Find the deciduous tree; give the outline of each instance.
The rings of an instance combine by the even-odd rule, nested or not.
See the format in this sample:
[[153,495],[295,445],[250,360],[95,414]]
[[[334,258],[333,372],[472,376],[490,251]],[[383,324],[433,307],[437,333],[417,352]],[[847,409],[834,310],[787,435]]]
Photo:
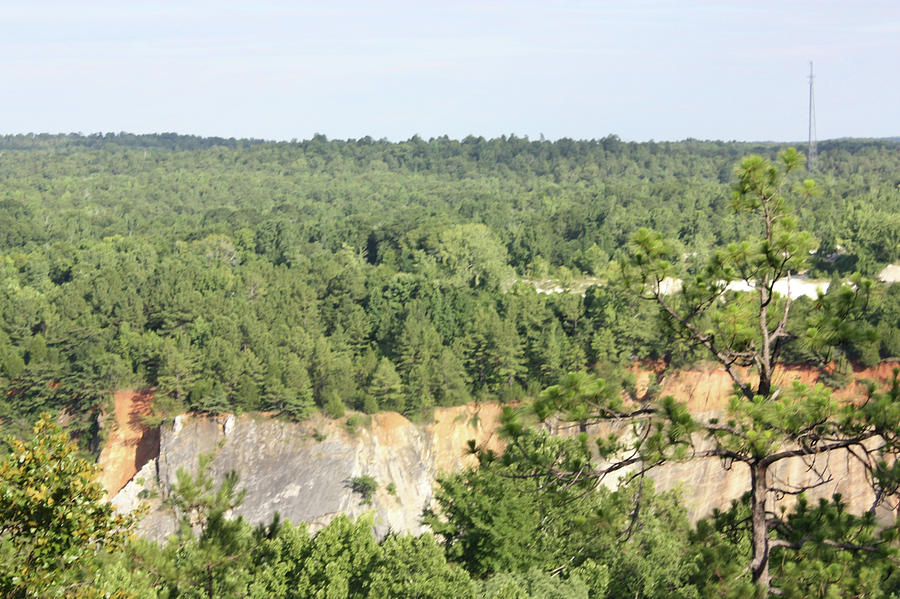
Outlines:
[[7,597],[47,596],[98,597],[104,596],[92,583],[100,564],[97,558],[103,553],[118,550],[124,545],[133,521],[131,517],[115,514],[112,506],[105,501],[105,493],[97,481],[97,466],[78,455],[78,450],[46,413],[33,427],[33,436],[27,441],[9,439],[10,451],[0,462],[0,592]]

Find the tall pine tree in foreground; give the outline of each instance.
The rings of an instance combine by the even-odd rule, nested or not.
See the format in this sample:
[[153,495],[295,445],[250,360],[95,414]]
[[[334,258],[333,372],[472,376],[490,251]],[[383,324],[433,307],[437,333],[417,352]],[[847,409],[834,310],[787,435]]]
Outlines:
[[[769,572],[773,550],[803,550],[812,545],[853,552],[876,553],[895,550],[888,536],[875,535],[861,543],[839,527],[816,526],[809,518],[797,518],[777,508],[786,494],[797,495],[828,480],[829,460],[837,455],[857,462],[870,475],[873,507],[896,493],[899,470],[896,459],[900,429],[900,390],[895,379],[892,389],[879,393],[874,387],[853,403],[837,402],[825,386],[780,385],[776,374],[784,346],[789,340],[827,358],[829,349],[869,333],[855,321],[867,300],[871,284],[858,277],[838,291],[820,296],[805,324],[791,328],[791,298],[776,291],[776,285],[789,284],[793,275],[802,271],[818,242],[798,225],[791,198],[809,198],[816,190],[812,180],[792,186],[789,175],[803,164],[803,156],[791,148],[779,154],[776,164],[758,155],[745,158],[735,169],[732,206],[742,221],[739,226],[755,235],[717,250],[704,266],[687,264],[691,257],[678,254],[660,234],[643,228],[631,238],[629,257],[620,263],[621,282],[636,296],[657,303],[664,318],[686,340],[701,347],[730,374],[736,388],[726,413],[719,418],[698,419],[671,397],[641,402],[624,400],[621,390],[590,374],[564,375],[559,384],[548,388],[532,406],[541,419],[560,413],[582,424],[611,420],[631,422],[633,435],[601,438],[597,443],[603,464],[572,460],[558,452],[530,452],[536,471],[565,480],[599,480],[612,473],[642,473],[669,460],[720,458],[726,468],[737,462],[747,467],[750,513],[742,523],[749,527],[751,557],[744,571],[763,595],[778,591]],[[773,466],[788,459],[803,459],[819,479],[811,481],[774,481]],[[510,409],[505,426],[512,452],[529,447],[517,440],[528,433]],[[736,282],[749,291],[731,291]]]

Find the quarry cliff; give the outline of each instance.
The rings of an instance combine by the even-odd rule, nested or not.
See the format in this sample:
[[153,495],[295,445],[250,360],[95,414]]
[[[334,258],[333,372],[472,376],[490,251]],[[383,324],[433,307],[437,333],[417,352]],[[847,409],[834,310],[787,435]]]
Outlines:
[[[195,472],[200,454],[212,455],[210,469],[217,479],[234,470],[246,494],[243,504],[234,511],[252,523],[268,522],[275,512],[294,522],[307,521],[313,529],[324,525],[340,512],[355,516],[373,510],[376,515],[376,533],[424,531],[419,519],[424,508],[432,504],[436,476],[474,465],[476,459],[468,453],[470,439],[480,447],[501,450],[504,443],[497,433],[502,406],[491,402],[436,409],[430,422],[417,425],[396,412],[373,415],[350,427],[345,420],[332,420],[319,416],[295,424],[260,414],[206,416],[183,414],[155,429],[141,425],[141,416],[149,412],[150,393],[122,390],[115,395],[116,424],[99,459],[102,470],[101,482],[120,509],[131,510],[143,501],[151,508],[139,527],[141,534],[160,539],[174,530],[175,518],[162,501],[171,491],[179,469]],[[650,471],[658,490],[681,488],[691,519],[697,519],[747,492],[749,480],[743,464],[724,465],[718,458],[665,465]],[[731,381],[724,369],[711,367],[663,374],[651,368],[634,369],[640,392],[653,382],[661,395],[672,395],[686,404],[698,418],[722,412],[732,391]],[[807,493],[812,499],[840,493],[853,511],[861,512],[871,507],[873,497],[864,473],[847,454],[836,454],[828,462],[830,480]],[[812,481],[816,475],[807,462],[799,459],[782,461],[772,474],[776,480]],[[856,370],[855,379],[887,381],[898,363],[884,363],[875,368]],[[806,368],[785,368],[780,372],[781,381],[816,382],[822,373]],[[353,490],[353,479],[368,476],[379,485],[369,501]],[[863,396],[864,386],[857,382],[835,392],[847,402]],[[546,425],[565,435],[567,428],[553,423]]]

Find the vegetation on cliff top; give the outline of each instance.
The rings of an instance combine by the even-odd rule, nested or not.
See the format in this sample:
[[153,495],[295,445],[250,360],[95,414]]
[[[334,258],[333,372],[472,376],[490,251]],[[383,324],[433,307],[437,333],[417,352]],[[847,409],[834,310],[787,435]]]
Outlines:
[[[678,365],[700,355],[657,325],[657,310],[612,287],[591,286],[582,294],[541,294],[515,278],[574,280],[586,274],[604,281],[608,266],[638,227],[653,226],[683,255],[701,261],[712,249],[745,237],[746,227],[728,211],[729,180],[734,159],[751,150],[773,155],[777,146],[692,141],[636,144],[616,140],[543,142],[517,138],[382,142],[369,139],[278,143],[122,134],[101,136],[9,136],[0,138],[0,360],[0,420],[4,429],[23,434],[41,410],[66,410],[86,441],[94,436],[110,390],[121,385],[157,387],[157,419],[178,411],[274,411],[298,419],[319,408],[327,412],[395,410],[408,414],[483,397],[516,398],[552,383],[563,372],[642,358],[661,358]],[[824,194],[811,198],[799,211],[821,242],[811,264],[821,272],[874,271],[880,264],[898,259],[900,143],[841,141],[821,144],[820,165]],[[894,285],[873,303],[872,322],[881,330],[880,340],[844,346],[838,357],[872,362],[900,354],[900,290]],[[814,358],[805,347],[788,347],[784,355],[802,361]],[[806,306],[797,301],[794,312],[801,318]]]
[[[378,543],[367,520],[337,519],[316,534],[278,521],[257,529],[225,515],[241,499],[233,476],[218,488],[205,473],[183,474],[171,501],[183,519],[177,535],[162,545],[141,541],[122,546],[126,521],[113,519],[79,469],[67,473],[73,450],[44,418],[28,443],[10,441],[1,493],[11,507],[3,510],[0,536],[30,547],[3,551],[0,566],[7,595],[128,593],[135,596],[522,597],[701,597],[782,591],[798,596],[890,596],[898,591],[895,530],[845,512],[841,499],[770,514],[769,499],[787,491],[770,486],[765,467],[783,457],[862,447],[879,500],[895,491],[896,387],[858,406],[837,405],[824,389],[774,390],[770,368],[780,360],[857,359],[868,362],[900,353],[898,288],[841,287],[837,278],[824,298],[790,303],[772,293],[771,283],[801,268],[814,248],[811,267],[838,275],[897,259],[898,145],[878,142],[821,144],[825,191],[798,208],[820,242],[798,231],[780,193],[784,173],[757,156],[739,169],[735,207],[764,215],[765,235],[753,244],[754,227],[727,211],[731,162],[750,149],[773,155],[776,147],[705,143],[641,144],[500,139],[329,142],[321,137],[299,144],[218,143],[188,138],[114,136],[103,138],[51,137],[2,139],[0,217],[14,224],[0,243],[0,376],[5,387],[0,409],[5,428],[21,432],[41,409],[63,410],[83,432],[95,427],[109,389],[121,383],[157,385],[157,417],[183,409],[211,412],[268,409],[298,419],[318,407],[335,416],[347,409],[417,411],[479,397],[520,398],[554,382],[533,406],[539,416],[561,411],[583,425],[597,418],[635,419],[634,439],[606,438],[593,450],[585,437],[553,439],[506,419],[512,450],[500,459],[485,453],[481,469],[442,480],[440,512],[425,516],[441,538],[390,535]],[[614,377],[564,373],[596,366],[609,373],[640,356],[687,363],[707,351],[729,369],[742,363],[756,367],[756,383],[732,371],[738,391],[726,423],[697,421],[672,399],[626,406]],[[754,493],[691,530],[675,495],[653,493],[640,476],[615,491],[596,491],[597,480],[613,470],[690,457],[697,431],[713,443],[699,453],[748,464]],[[620,285],[592,286],[580,294],[543,295],[512,278],[592,274],[603,278],[629,239],[631,256]],[[45,496],[53,488],[48,504],[78,516],[87,537],[74,554],[75,533],[48,538],[20,503]],[[669,299],[659,292],[673,260],[685,262],[685,286]],[[722,282],[738,277],[756,288],[756,296],[729,295]],[[598,468],[594,453],[611,458],[627,449],[634,455]],[[868,315],[847,326],[864,296]],[[636,304],[628,283],[655,302]]]
[[[746,571],[762,595],[779,592],[783,586],[772,577],[772,561],[792,559],[791,551],[802,551],[806,544],[862,554],[895,553],[893,531],[884,539],[873,533],[875,507],[896,500],[900,470],[895,459],[900,451],[900,383],[895,372],[892,389],[882,394],[872,385],[865,396],[850,403],[836,401],[826,386],[778,385],[774,375],[788,341],[793,341],[812,352],[828,357],[835,348],[875,335],[861,320],[871,292],[871,283],[858,275],[847,285],[832,288],[820,296],[803,321],[791,320],[792,299],[774,292],[777,283],[804,269],[817,240],[800,227],[793,207],[815,193],[815,182],[806,179],[792,194],[790,174],[803,164],[803,156],[790,148],[780,153],[776,164],[756,154],[746,158],[736,167],[732,206],[756,234],[717,250],[702,267],[685,265],[660,234],[643,228],[636,232],[620,268],[622,283],[636,297],[655,303],[680,337],[707,352],[732,378],[735,392],[725,413],[698,419],[672,397],[648,397],[636,402],[625,402],[620,388],[588,374],[574,372],[543,392],[531,408],[543,420],[561,413],[582,426],[605,421],[631,423],[632,435],[597,439],[596,451],[603,460],[599,464],[582,452],[587,438],[553,452],[519,442],[531,434],[518,423],[514,410],[507,410],[504,429],[513,440],[509,447],[534,468],[533,476],[552,479],[562,486],[584,483],[594,485],[605,477],[629,471],[630,479],[668,461],[718,459],[726,469],[741,463],[748,475],[749,516],[733,524],[733,530],[746,533],[751,549]],[[802,517],[778,503],[786,495],[797,495],[831,481],[830,462],[850,459],[871,484],[872,507],[867,515],[833,531],[828,527],[843,510],[840,498],[809,511],[801,500]],[[775,467],[784,460],[801,460],[814,476],[811,482],[776,476]],[[680,291],[664,292],[662,283],[673,277],[685,278]],[[738,293],[728,290],[731,281],[743,281],[751,291]]]

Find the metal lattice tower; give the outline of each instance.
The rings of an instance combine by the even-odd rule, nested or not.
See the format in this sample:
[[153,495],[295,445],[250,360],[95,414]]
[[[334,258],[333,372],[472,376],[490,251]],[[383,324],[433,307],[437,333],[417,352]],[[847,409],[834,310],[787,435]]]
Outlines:
[[813,171],[817,169],[817,157],[815,109],[814,86],[813,61],[810,62],[809,87],[809,126],[808,149],[808,159],[807,163],[808,171]]

